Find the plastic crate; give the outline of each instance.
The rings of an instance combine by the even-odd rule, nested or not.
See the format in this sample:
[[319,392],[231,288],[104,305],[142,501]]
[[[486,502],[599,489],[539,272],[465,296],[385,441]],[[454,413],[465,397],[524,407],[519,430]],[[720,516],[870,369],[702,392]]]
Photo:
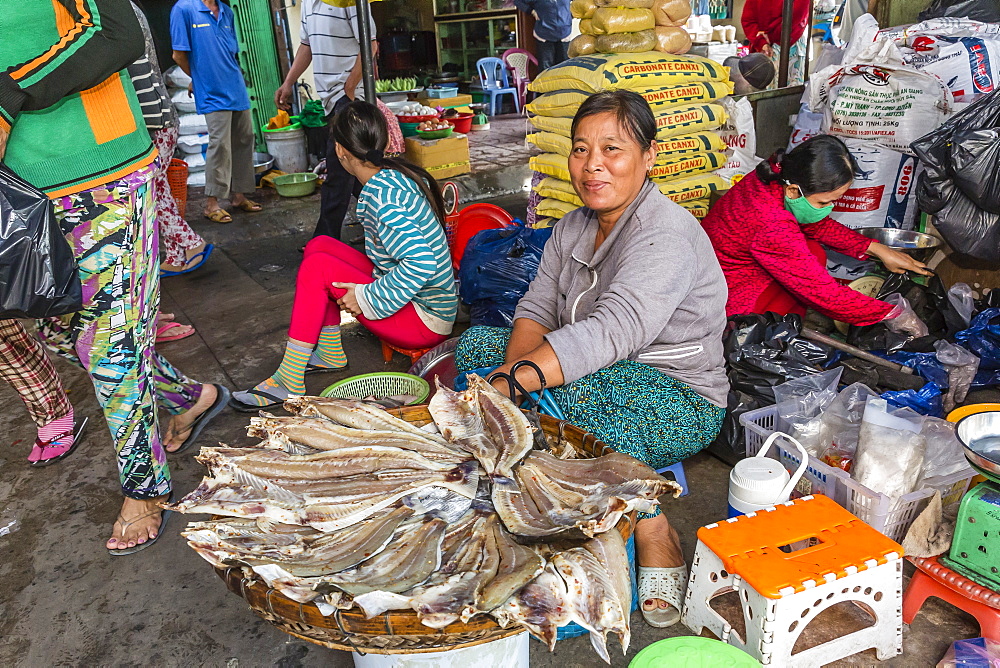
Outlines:
[[426,88],[425,91],[426,97],[430,99],[444,99],[454,97],[458,95],[459,88],[457,87]]
[[[895,502],[885,495],[875,492],[854,480],[849,474],[810,456],[808,467],[793,495],[824,494],[880,532],[893,540],[900,541],[914,520],[923,509],[935,490],[941,491],[944,506],[960,501],[975,474],[972,470],[926,479],[924,488],[902,496]],[[754,456],[770,434],[782,428],[776,406],[772,405],[744,413],[739,420],[745,431],[746,456]],[[795,450],[790,450],[779,440],[768,456],[778,460],[791,473],[799,466],[800,458]]]

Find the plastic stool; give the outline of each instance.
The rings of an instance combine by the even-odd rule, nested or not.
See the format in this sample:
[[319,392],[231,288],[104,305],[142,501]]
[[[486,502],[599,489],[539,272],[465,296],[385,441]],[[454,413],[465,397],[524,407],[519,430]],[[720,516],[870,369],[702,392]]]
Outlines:
[[381,340],[382,351],[384,362],[388,364],[392,361],[393,351],[398,352],[406,356],[411,360],[411,364],[415,363],[419,358],[433,348],[404,349],[390,344]]
[[908,558],[918,569],[910,581],[903,598],[902,618],[905,623],[911,623],[928,597],[932,596],[943,600],[975,617],[981,628],[981,636],[1000,642],[1000,593],[994,591],[980,585],[940,563],[937,557],[930,558]]
[[[739,516],[700,529],[681,621],[698,636],[706,627],[722,640],[746,652],[766,665],[803,668],[826,664],[873,647],[881,661],[899,654],[902,648],[902,626],[900,615],[902,600],[902,548],[825,496],[808,496],[760,511]],[[805,627],[823,611],[846,600],[864,603],[875,615],[875,624],[792,655],[795,642]],[[747,638],[740,638],[729,623],[711,607],[710,600],[727,591],[736,591],[742,608]]]
[[675,481],[681,486],[682,490],[680,496],[686,496],[688,493],[688,489],[685,472],[682,463],[680,461],[672,465],[656,470],[656,473],[661,474],[668,472],[672,473]]
[[690,637],[677,637],[662,640],[652,643],[639,652],[629,664],[629,668],[758,668],[762,665],[748,654],[725,643],[708,638]]

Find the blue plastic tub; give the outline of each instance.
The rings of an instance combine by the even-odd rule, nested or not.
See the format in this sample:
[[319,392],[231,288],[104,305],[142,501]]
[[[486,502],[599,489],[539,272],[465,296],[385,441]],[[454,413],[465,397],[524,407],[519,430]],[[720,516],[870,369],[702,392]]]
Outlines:
[[454,97],[458,95],[459,88],[457,87],[439,88],[426,88],[425,91],[427,95],[427,98],[440,99]]

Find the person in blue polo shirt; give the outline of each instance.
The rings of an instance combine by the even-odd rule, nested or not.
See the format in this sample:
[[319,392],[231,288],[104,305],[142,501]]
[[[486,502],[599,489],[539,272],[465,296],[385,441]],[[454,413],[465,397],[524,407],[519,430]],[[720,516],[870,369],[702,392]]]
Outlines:
[[534,16],[535,22],[533,33],[536,41],[536,54],[538,58],[538,70],[542,71],[567,59],[567,41],[572,30],[572,18],[570,8],[570,0],[514,0],[514,5],[521,11]]
[[219,198],[229,198],[233,206],[248,212],[261,211],[261,206],[244,195],[255,190],[253,163],[254,139],[250,103],[245,81],[237,59],[238,45],[235,33],[233,10],[215,0],[178,0],[171,10],[171,36],[174,60],[191,78],[197,112],[206,116],[209,140],[206,156],[206,199],[205,216],[214,222],[229,223],[233,217],[219,205]]

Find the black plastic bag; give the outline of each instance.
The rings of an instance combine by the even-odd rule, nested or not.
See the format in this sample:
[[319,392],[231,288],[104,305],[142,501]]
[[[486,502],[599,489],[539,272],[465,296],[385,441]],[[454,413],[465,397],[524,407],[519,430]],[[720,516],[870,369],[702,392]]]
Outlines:
[[992,262],[1000,261],[1000,161],[996,157],[1000,152],[1000,133],[995,133],[990,143],[988,131],[1000,128],[1000,88],[978,100],[953,116],[937,129],[912,143],[911,147],[926,168],[918,181],[917,196],[920,209],[935,216],[935,225],[952,248],[958,252]]
[[40,191],[20,178],[0,163],[0,318],[42,318],[76,312],[82,307],[82,291],[77,266],[71,249],[57,224],[50,200]]
[[932,18],[951,17],[965,17],[970,19],[987,23],[995,23],[1000,22],[1000,7],[995,0],[931,0],[930,5],[919,14],[918,21],[924,21]]
[[527,227],[515,220],[515,225],[502,228],[485,230],[472,237],[464,253],[459,273],[461,300],[471,307],[471,325],[511,326],[516,305],[526,292],[530,283],[536,276],[544,246],[551,235],[552,228],[536,229]]

